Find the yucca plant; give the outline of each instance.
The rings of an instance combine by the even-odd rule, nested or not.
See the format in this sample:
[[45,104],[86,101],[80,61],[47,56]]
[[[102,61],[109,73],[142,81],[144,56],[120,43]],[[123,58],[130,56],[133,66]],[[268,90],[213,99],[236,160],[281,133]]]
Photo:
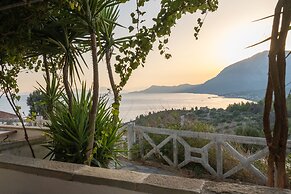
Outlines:
[[107,96],[103,96],[99,101],[98,111],[96,121],[95,139],[95,143],[93,152],[92,165],[103,167],[107,167],[110,161],[117,162],[117,155],[124,150],[119,149],[119,145],[121,137],[123,134],[117,130],[121,127],[121,122],[116,120],[109,105],[109,101]]
[[45,107],[46,111],[47,111],[47,115],[45,115],[46,119],[48,116],[48,114],[52,114],[54,109],[59,101],[61,97],[63,92],[63,88],[61,85],[60,80],[56,74],[57,73],[52,73],[51,78],[51,79],[46,78],[48,77],[44,77],[45,83],[46,83],[46,87],[43,86],[39,83],[38,82],[39,88],[38,86],[37,91],[41,94],[43,98],[40,104]]
[[72,103],[72,112],[69,111],[68,106],[68,101],[67,97],[63,94],[63,100],[60,100],[53,113],[49,115],[50,123],[48,126],[50,130],[47,134],[51,141],[46,146],[50,151],[48,155],[52,159],[59,161],[69,162],[74,163],[83,163],[86,158],[86,149],[88,138],[87,127],[88,129],[88,112],[90,108],[91,98],[90,92],[86,93],[86,89],[82,89],[81,96],[77,92],[74,96]]
[[[51,159],[59,161],[83,164],[86,162],[86,150],[89,138],[89,118],[88,114],[92,105],[92,94],[90,90],[86,92],[86,87],[84,84],[80,93],[77,92],[73,95],[72,112],[70,113],[68,109],[68,101],[65,95],[58,105],[55,109],[54,113],[49,116],[51,122],[48,126],[50,130],[47,134],[50,139],[49,143],[46,146],[50,151],[47,156]],[[114,124],[111,108],[107,106],[108,100],[108,96],[100,97],[98,108],[98,111],[96,121],[96,131],[94,137],[94,143],[93,154],[91,155],[92,165],[102,167],[107,167],[110,160],[116,161],[117,154],[121,150],[116,149],[116,145],[119,141],[122,134],[118,132],[120,126],[120,122]]]

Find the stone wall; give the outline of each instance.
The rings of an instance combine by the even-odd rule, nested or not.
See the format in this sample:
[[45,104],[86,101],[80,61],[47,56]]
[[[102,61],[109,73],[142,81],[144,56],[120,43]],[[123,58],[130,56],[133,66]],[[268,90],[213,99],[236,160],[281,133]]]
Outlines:
[[[0,153],[5,154],[10,154],[18,156],[30,157],[32,155],[28,145],[24,137],[24,131],[22,127],[16,126],[5,126],[1,125],[0,128],[1,131],[11,131],[15,132],[8,135],[2,135],[0,139]],[[30,143],[31,143],[34,151],[37,158],[42,158],[47,155],[48,151],[49,150],[42,146],[46,141],[46,138],[44,134],[44,133],[47,129],[46,128],[32,127],[27,127],[27,131]]]

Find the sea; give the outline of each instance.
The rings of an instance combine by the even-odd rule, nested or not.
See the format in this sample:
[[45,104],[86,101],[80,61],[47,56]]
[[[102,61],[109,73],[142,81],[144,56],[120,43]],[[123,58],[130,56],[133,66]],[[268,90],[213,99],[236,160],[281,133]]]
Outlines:
[[[206,94],[179,93],[157,93],[153,94],[143,93],[126,93],[122,94],[122,98],[120,110],[120,117],[123,122],[127,122],[135,120],[137,116],[142,115],[147,115],[147,114],[164,110],[177,109],[189,109],[197,107],[220,108],[224,109],[230,104],[238,103],[243,102],[249,102],[251,101],[240,98],[226,98],[221,96]],[[27,95],[22,95],[18,105],[22,107],[21,111],[24,116],[27,116],[29,112],[29,108],[26,103]],[[0,97],[0,111],[3,111],[13,113],[12,109],[4,96]]]

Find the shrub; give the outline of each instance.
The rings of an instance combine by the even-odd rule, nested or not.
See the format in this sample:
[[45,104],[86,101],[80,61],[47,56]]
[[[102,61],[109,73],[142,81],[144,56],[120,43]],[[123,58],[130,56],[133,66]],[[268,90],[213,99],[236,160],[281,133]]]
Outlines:
[[[236,135],[244,136],[257,137],[263,137],[264,135],[262,129],[257,126],[252,126],[248,125],[244,127],[241,126],[236,129],[235,132]],[[262,148],[262,147],[258,145],[246,144],[239,144],[240,147],[244,152],[249,153],[247,152],[253,153]]]
[[[88,130],[89,114],[92,104],[92,98],[91,91],[87,92],[84,85],[80,95],[76,92],[73,97],[72,110],[71,114],[68,109],[68,100],[64,95],[62,100],[60,100],[53,113],[49,115],[50,122],[52,123],[48,124],[49,130],[47,134],[50,140],[46,146],[50,151],[48,155],[52,159],[59,161],[83,164],[86,160],[86,149],[89,135]],[[108,102],[108,98],[105,96],[99,100],[96,122],[96,127],[94,147],[92,158],[92,165],[103,167],[107,167],[110,160],[116,161],[116,157],[119,151],[115,146],[119,141],[122,135],[118,130],[120,127],[120,121],[114,121],[113,116],[111,113],[111,109],[107,106]]]

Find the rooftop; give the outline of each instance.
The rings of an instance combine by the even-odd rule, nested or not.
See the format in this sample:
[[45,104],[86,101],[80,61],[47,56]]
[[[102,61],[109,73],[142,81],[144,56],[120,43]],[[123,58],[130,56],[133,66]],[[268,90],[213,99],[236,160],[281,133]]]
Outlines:
[[0,119],[17,119],[18,118],[15,114],[7,113],[9,112],[0,111]]

